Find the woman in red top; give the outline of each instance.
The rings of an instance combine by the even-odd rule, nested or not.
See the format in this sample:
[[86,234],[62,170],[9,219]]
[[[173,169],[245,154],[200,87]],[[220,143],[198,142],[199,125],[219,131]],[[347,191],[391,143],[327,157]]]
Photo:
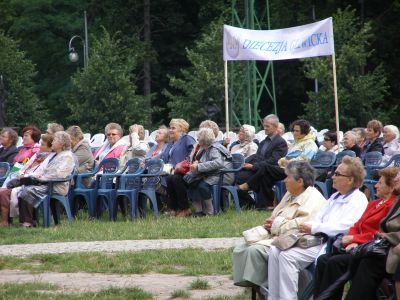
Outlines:
[[[373,239],[374,235],[379,232],[379,222],[386,216],[397,196],[394,180],[400,168],[386,168],[379,172],[380,177],[379,181],[376,185],[378,199],[370,202],[362,216],[349,230],[348,234],[342,237],[342,244],[346,252],[360,244],[367,242]],[[344,253],[342,254],[326,254],[319,257],[317,261],[317,265],[315,274],[314,297],[315,298],[337,280],[340,276],[346,272],[353,257],[350,253]],[[329,299],[342,299],[343,286],[340,286]]]

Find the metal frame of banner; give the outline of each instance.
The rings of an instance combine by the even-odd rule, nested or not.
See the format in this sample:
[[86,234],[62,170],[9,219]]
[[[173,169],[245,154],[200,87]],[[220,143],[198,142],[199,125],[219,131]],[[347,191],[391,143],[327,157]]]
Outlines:
[[[229,83],[229,90],[224,93],[226,98],[229,91],[230,96],[229,100],[224,102],[229,103],[229,109],[225,108],[229,112],[224,112],[228,117],[229,126],[240,126],[243,124],[250,124],[259,129],[261,124],[262,119],[260,115],[259,108],[261,101],[272,101],[273,111],[277,115],[274,73],[273,61],[264,62],[248,61],[243,62],[237,62],[230,64],[226,67],[225,76]],[[262,1],[265,5],[259,9],[255,9],[256,0],[247,0],[243,1],[233,0],[231,6],[232,12],[231,23],[242,28],[253,29],[270,29],[269,0]],[[241,13],[245,14],[243,18],[239,17]],[[267,28],[263,28],[262,24],[267,24]]]

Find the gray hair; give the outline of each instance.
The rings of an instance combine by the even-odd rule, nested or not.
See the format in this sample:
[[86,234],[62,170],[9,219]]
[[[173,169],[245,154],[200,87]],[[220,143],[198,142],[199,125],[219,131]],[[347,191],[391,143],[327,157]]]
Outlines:
[[84,139],[84,135],[80,127],[76,125],[72,125],[74,126],[71,126],[65,131],[70,135],[71,139],[72,139],[76,141],[80,141]]
[[344,135],[345,136],[347,136],[352,140],[353,144],[357,144],[357,142],[358,138],[356,133],[354,131],[350,130],[351,131],[347,131]]
[[315,169],[311,166],[309,162],[305,161],[290,161],[286,167],[284,172],[288,175],[290,174],[296,180],[302,179],[303,181],[304,188],[308,188],[309,186],[313,186],[315,182]]
[[50,134],[54,134],[56,132],[60,131],[64,131],[64,127],[60,124],[56,123],[48,123],[47,127],[47,131],[48,130]]
[[117,123],[108,123],[105,128],[105,133],[107,136],[108,131],[112,129],[117,130],[119,134],[120,137],[124,136],[123,135],[123,130],[121,126]]
[[54,137],[53,144],[55,140],[58,140],[62,146],[62,151],[69,150],[71,149],[71,140],[70,136],[67,132],[63,131],[59,131],[55,133],[54,132]]
[[202,145],[208,146],[212,144],[215,140],[215,136],[213,130],[210,128],[201,128],[197,133],[197,139],[199,144]]
[[211,128],[213,130],[215,137],[218,137],[219,132],[219,128],[218,124],[211,120],[206,120],[202,122],[201,122],[199,126],[199,129],[204,128]]
[[383,127],[385,128],[383,129],[387,129],[389,130],[393,133],[395,134],[395,139],[398,140],[399,138],[399,130],[397,126],[393,125],[387,125]]
[[18,142],[18,134],[14,129],[7,127],[6,127],[1,130],[0,134],[7,133],[9,138],[11,139],[11,144],[15,146]]
[[274,114],[270,114],[266,116],[263,119],[263,121],[267,121],[267,120],[271,122],[275,127],[278,127],[279,123],[279,118]]
[[144,140],[145,138],[145,130],[143,126],[144,125],[135,124],[131,125],[129,129],[129,133],[131,133],[135,125],[137,127],[138,131],[139,140]]
[[254,138],[255,132],[255,127],[251,125],[245,124],[243,125],[242,125],[240,129],[244,129],[243,130],[245,134],[245,141],[252,142]]

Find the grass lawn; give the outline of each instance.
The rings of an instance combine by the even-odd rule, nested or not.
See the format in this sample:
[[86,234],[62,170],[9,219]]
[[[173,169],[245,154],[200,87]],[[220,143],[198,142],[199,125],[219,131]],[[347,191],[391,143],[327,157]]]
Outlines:
[[260,212],[252,210],[243,211],[239,214],[236,214],[232,207],[228,212],[213,217],[195,218],[179,218],[168,216],[162,216],[157,220],[150,211],[147,214],[147,218],[138,220],[133,222],[124,220],[120,217],[116,222],[109,222],[106,216],[99,220],[89,220],[86,214],[79,215],[72,225],[69,225],[64,218],[62,224],[57,226],[52,225],[47,229],[40,227],[32,229],[28,229],[20,228],[17,221],[9,228],[0,227],[0,244],[18,244],[35,243],[81,241],[120,240],[161,239],[175,239],[198,238],[225,237],[236,237],[241,236],[242,231],[261,224],[271,214],[268,212]]

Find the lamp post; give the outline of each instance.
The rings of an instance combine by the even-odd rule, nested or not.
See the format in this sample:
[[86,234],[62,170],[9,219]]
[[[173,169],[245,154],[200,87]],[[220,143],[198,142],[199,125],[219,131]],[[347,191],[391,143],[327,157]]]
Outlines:
[[88,56],[88,35],[87,22],[87,18],[86,11],[84,11],[84,38],[78,35],[75,35],[70,39],[69,44],[69,58],[71,62],[76,62],[79,60],[79,56],[74,47],[72,47],[72,43],[75,38],[80,38],[83,44],[83,51],[84,59],[83,57],[84,63],[84,68],[87,68],[89,59]]

